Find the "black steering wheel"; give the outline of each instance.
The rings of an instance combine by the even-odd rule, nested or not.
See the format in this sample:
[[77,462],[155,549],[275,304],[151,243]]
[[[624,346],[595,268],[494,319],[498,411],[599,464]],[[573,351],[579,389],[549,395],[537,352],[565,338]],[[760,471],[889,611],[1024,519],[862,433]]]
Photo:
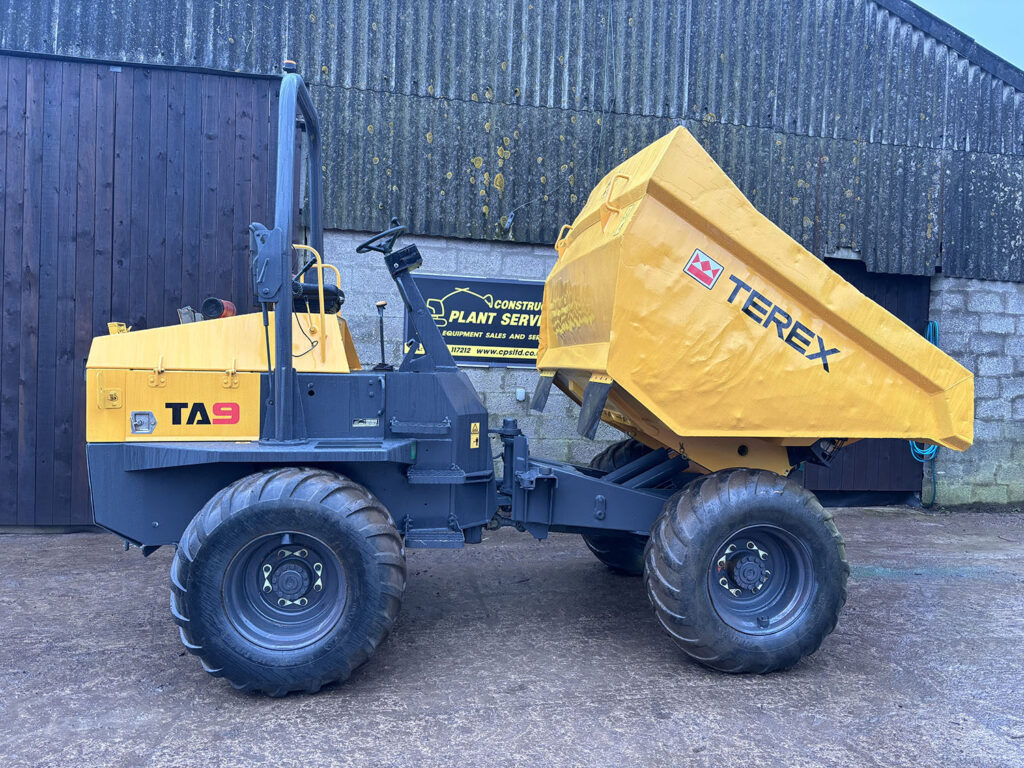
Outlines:
[[407,231],[407,227],[399,224],[397,217],[391,220],[391,227],[375,235],[357,246],[356,253],[366,253],[373,251],[386,255],[391,253],[398,238]]

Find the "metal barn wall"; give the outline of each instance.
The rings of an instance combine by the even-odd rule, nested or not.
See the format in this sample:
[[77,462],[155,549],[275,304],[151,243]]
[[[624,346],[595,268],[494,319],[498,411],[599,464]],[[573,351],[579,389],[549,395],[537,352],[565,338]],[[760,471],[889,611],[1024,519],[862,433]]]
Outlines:
[[560,224],[573,218],[596,179],[623,158],[681,122],[690,129],[764,214],[821,257],[845,248],[859,253],[872,271],[928,275],[940,265],[945,275],[1024,281],[1024,244],[1019,223],[1024,213],[1024,74],[906,0],[475,0],[466,4],[435,0],[224,0],[220,2],[145,0],[0,0],[0,48],[263,73],[274,72],[284,56],[296,57],[311,83],[325,126],[327,226],[340,229],[377,230],[395,213],[420,234],[551,243]]
[[176,308],[211,294],[247,296],[247,225],[266,217],[272,206],[276,83],[272,80],[0,55],[0,309],[0,525],[70,525],[90,523],[84,447],[84,364],[93,335],[104,333],[109,319],[141,327],[177,322]]

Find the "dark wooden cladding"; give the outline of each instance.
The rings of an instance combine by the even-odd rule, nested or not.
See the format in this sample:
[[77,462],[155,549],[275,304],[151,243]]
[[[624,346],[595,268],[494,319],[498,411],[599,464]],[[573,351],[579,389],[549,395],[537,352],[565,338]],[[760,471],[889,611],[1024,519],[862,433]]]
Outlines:
[[15,56],[0,56],[0,489],[0,525],[77,525],[90,523],[84,444],[84,366],[92,336],[105,333],[107,321],[122,321],[138,329],[177,323],[177,308],[215,294],[232,299],[242,310],[248,309],[247,228],[251,220],[271,224],[275,164],[276,80]]
[[[814,491],[914,493],[922,490],[922,465],[914,459],[905,440],[874,439],[860,441],[843,449],[829,468],[806,464],[804,472],[804,485]],[[863,264],[856,261],[829,260],[829,266],[868,297],[899,318],[917,332],[924,333],[928,322],[929,300],[929,279],[925,277],[868,273]],[[884,392],[879,392],[879,401],[884,400]]]

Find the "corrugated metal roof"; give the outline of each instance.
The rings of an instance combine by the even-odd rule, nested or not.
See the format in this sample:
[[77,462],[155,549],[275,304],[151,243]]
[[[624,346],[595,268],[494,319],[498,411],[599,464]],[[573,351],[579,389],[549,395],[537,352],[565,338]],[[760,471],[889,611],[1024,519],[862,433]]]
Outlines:
[[572,220],[590,186],[618,161],[680,122],[689,128],[762,211],[819,256],[851,248],[875,271],[930,275],[940,262],[944,274],[1024,281],[1021,211],[1024,192],[1024,74],[906,0],[636,0],[484,1],[465,3],[359,0],[181,2],[72,0],[1,0],[0,49],[258,73],[273,73],[285,54],[300,61],[321,112],[326,136],[328,226],[374,230],[395,213],[418,233],[550,243],[562,222]]

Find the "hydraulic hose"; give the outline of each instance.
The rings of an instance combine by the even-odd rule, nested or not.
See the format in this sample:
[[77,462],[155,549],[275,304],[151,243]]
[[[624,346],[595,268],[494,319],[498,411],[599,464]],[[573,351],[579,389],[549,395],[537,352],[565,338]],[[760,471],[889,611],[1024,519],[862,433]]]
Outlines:
[[[923,464],[927,465],[931,478],[932,492],[930,501],[925,502],[922,493],[922,506],[928,510],[934,505],[936,498],[936,482],[934,461],[939,447],[938,445],[922,446],[911,439],[909,445],[913,458]],[[939,345],[939,333],[937,321],[929,320],[926,327],[926,337],[932,344]]]

